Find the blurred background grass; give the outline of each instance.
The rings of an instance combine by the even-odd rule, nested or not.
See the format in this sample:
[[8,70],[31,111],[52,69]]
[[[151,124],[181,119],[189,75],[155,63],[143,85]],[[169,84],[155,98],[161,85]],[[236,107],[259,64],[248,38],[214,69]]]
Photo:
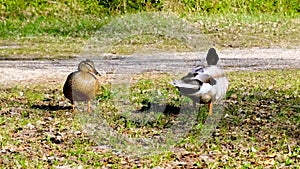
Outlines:
[[[18,1],[0,0],[0,46],[10,46],[15,45],[26,46],[19,50],[0,49],[0,56],[5,57],[31,55],[38,57],[73,57],[80,52],[86,40],[93,36],[95,32],[108,22],[113,18],[144,11],[173,13],[194,23],[199,25],[199,28],[213,41],[215,46],[227,48],[268,47],[276,46],[285,47],[298,47],[300,44],[299,36],[300,18],[300,4],[298,0],[269,0],[265,1],[253,0],[248,1],[244,0],[166,0],[114,0],[110,1],[90,0],[86,1],[80,0],[66,0],[60,1],[40,0],[30,1],[20,0]],[[34,43],[39,43],[41,47],[41,52],[37,52],[36,47],[32,47]],[[62,45],[57,45],[56,40],[60,43],[70,43],[70,46]]]
[[300,4],[298,0],[270,0],[264,1],[252,0],[248,1],[244,0],[225,0],[221,1],[211,0],[128,0],[114,0],[110,1],[90,0],[86,1],[80,0],[71,0],[57,1],[43,0],[29,1],[21,0],[17,1],[3,0],[0,3],[1,30],[0,35],[2,37],[47,34],[65,36],[88,36],[94,31],[106,23],[108,18],[112,16],[122,15],[128,13],[134,13],[144,11],[153,11],[172,12],[177,13],[184,17],[188,15],[199,16],[209,16],[213,18],[216,15],[226,15],[230,14],[245,15],[259,15],[264,14],[281,15],[289,17],[299,17],[300,8]]

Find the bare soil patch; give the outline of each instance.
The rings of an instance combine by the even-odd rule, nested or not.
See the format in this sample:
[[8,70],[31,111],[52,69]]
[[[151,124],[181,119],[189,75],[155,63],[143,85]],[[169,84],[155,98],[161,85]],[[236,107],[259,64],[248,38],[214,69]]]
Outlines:
[[[102,74],[107,74],[106,79],[112,79],[116,78],[115,74],[130,73],[135,73],[141,71],[165,71],[171,73],[184,73],[190,70],[194,66],[205,62],[205,52],[201,53],[163,53],[152,55],[148,61],[136,59],[138,56],[133,58],[124,56],[94,57],[93,59],[96,67]],[[80,60],[85,59],[80,57],[68,60],[4,60],[0,61],[0,84],[3,86],[11,86],[19,84],[46,83],[62,83],[70,72],[75,71]],[[275,48],[267,49],[253,48],[251,49],[231,49],[218,51],[221,60],[219,64],[227,71],[254,70],[277,69],[300,69],[300,49],[287,49]]]

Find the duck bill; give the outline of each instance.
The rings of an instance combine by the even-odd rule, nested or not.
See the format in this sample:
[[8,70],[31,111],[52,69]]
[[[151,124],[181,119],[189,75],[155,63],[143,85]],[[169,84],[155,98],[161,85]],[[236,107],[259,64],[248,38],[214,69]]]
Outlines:
[[97,71],[96,69],[93,69],[89,72],[97,76],[101,76],[102,75],[98,72]]
[[94,74],[98,76],[101,76],[101,74],[94,69]]

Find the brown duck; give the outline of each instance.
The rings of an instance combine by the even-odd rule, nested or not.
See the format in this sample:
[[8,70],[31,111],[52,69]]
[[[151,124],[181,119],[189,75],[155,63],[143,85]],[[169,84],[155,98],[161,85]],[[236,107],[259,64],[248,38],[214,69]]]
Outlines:
[[100,74],[95,69],[93,61],[86,59],[88,60],[82,61],[80,62],[78,66],[78,71],[73,72],[69,74],[63,87],[63,92],[66,98],[68,98],[71,102],[73,110],[75,109],[75,105],[74,102],[77,101],[86,101],[88,105],[87,110],[89,113],[91,110],[91,105],[90,101],[94,98],[99,88],[98,76],[100,76]]

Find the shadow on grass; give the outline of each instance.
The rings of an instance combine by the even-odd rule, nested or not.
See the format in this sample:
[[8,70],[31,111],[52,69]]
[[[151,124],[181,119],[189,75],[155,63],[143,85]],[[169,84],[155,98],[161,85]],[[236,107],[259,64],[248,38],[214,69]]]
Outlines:
[[34,109],[47,110],[53,111],[62,110],[71,110],[72,108],[72,106],[67,106],[51,105],[33,105],[30,107]]
[[159,103],[154,103],[143,101],[145,102],[142,102],[144,106],[143,105],[141,109],[135,111],[135,113],[148,113],[154,110],[154,111],[159,112],[161,112],[166,115],[178,115],[180,112],[180,107],[178,106],[168,104],[164,105],[158,104]]
[[[113,117],[113,121],[117,121],[121,122],[124,126],[126,128],[131,126],[127,126],[128,124],[133,125],[138,128],[141,128],[147,126],[147,127],[158,128],[168,128],[172,125],[173,121],[177,116],[180,112],[180,107],[178,107],[174,105],[170,105],[168,104],[166,105],[150,102],[145,101],[140,109],[136,110],[134,110],[130,113],[133,113],[131,117],[125,116],[127,115],[120,114],[117,116]],[[153,113],[158,115],[161,113],[164,115],[160,117],[162,118],[151,118],[147,119],[146,117],[152,117]]]

